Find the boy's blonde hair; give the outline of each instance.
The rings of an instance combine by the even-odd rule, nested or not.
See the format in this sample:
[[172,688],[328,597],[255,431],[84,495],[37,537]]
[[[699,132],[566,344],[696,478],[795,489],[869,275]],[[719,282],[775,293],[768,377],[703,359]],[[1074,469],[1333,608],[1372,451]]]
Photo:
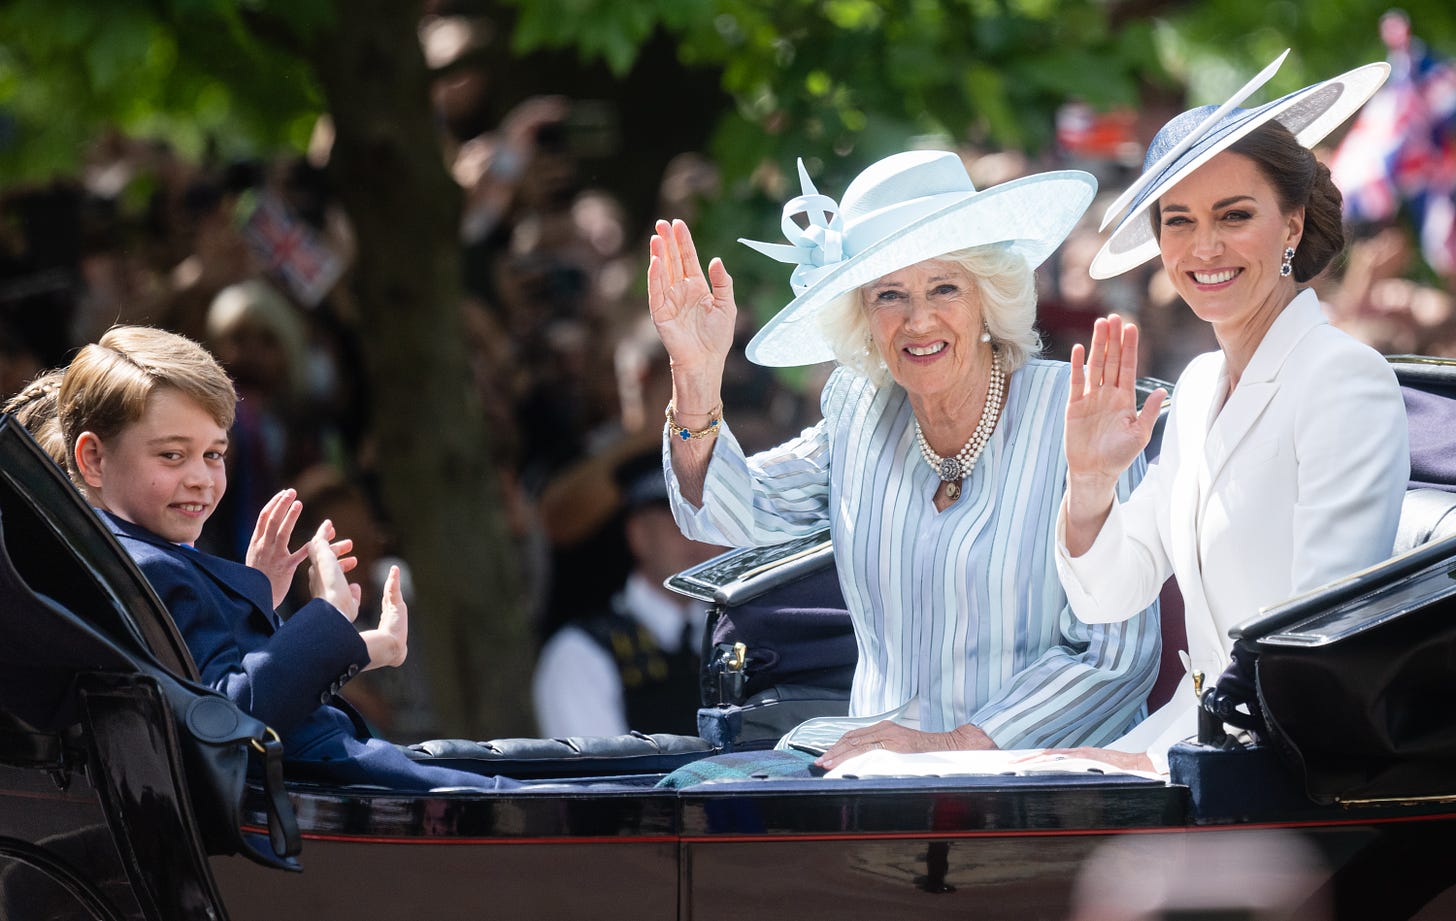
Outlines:
[[237,396],[230,378],[212,355],[199,344],[183,336],[153,328],[137,326],[117,326],[105,333],[97,343],[83,347],[67,367],[59,394],[59,419],[65,447],[67,468],[77,482],[81,482],[74,458],[77,439],[88,430],[104,441],[115,437],[142,417],[154,391],[170,387],[195,401],[222,429],[229,429],[234,419]]

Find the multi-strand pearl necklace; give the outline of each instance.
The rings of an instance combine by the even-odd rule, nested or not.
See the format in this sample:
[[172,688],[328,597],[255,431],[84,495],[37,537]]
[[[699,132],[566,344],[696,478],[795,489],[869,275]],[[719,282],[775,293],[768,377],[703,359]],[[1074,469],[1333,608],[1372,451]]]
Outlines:
[[953,502],[961,493],[961,481],[969,475],[995,428],[1001,411],[1005,380],[1002,370],[1000,349],[994,349],[984,405],[979,423],[962,449],[955,456],[941,457],[929,445],[923,433],[919,420],[915,421],[916,438],[923,458],[946,485],[946,495]]

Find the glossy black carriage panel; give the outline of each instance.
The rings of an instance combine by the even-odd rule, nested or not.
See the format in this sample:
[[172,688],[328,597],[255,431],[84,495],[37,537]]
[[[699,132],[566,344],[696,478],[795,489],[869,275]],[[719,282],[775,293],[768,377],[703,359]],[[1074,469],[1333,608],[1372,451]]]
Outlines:
[[971,835],[1006,831],[1059,832],[1067,830],[1183,827],[1187,819],[1187,789],[1160,781],[1124,776],[1068,773],[1058,775],[927,777],[844,780],[745,781],[690,787],[681,793],[683,835],[694,840],[741,836],[776,837],[839,835]]
[[58,774],[60,784],[46,772],[0,765],[0,918],[135,919],[144,917],[116,851],[99,801],[83,773]]
[[1110,835],[984,839],[871,838],[747,844],[707,842],[690,845],[685,858],[692,881],[690,904],[683,917],[699,921],[733,921],[744,918],[791,917],[805,921],[837,921],[847,918],[942,919],[1061,919],[1067,917],[1077,870],[1094,848]]
[[314,921],[375,918],[445,919],[488,918],[497,921],[536,921],[540,919],[633,919],[667,921],[678,918],[678,844],[671,837],[663,839],[459,839],[447,842],[309,839],[305,847],[307,865],[303,875],[281,875],[237,858],[213,858],[213,868],[233,921]]

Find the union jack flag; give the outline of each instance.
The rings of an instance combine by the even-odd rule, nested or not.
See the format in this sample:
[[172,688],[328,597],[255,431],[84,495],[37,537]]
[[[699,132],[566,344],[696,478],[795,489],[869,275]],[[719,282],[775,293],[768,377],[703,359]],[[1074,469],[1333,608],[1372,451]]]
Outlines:
[[295,214],[287,204],[271,192],[246,195],[238,206],[242,236],[269,273],[282,280],[299,303],[309,307],[315,307],[338,281],[344,270],[343,262],[319,233]]
[[1395,217],[1404,204],[1414,222],[1426,261],[1443,276],[1456,275],[1456,66],[1430,53],[1423,44],[1412,40],[1408,49],[1391,54],[1392,77],[1367,103],[1335,153],[1331,165],[1332,176],[1344,195],[1346,219],[1382,223]]

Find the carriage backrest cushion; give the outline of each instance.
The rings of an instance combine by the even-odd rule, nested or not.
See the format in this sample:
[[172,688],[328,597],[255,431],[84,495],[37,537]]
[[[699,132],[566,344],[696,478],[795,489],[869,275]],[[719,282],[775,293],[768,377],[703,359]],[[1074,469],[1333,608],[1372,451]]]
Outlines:
[[1398,554],[1434,540],[1456,534],[1456,385],[1445,381],[1412,375],[1401,375],[1403,395],[1407,413],[1411,456],[1411,470],[1408,490],[1404,499],[1394,550]]
[[1408,418],[1411,456],[1411,470],[1410,487],[1415,488],[1432,488],[1456,493],[1456,388],[1440,385],[1405,381],[1402,388]]
[[748,649],[746,697],[782,684],[849,690],[857,657],[857,650],[849,617],[832,557],[826,557],[826,566],[799,579],[774,588],[741,605],[726,608],[713,627],[712,642],[714,646],[743,642]]

